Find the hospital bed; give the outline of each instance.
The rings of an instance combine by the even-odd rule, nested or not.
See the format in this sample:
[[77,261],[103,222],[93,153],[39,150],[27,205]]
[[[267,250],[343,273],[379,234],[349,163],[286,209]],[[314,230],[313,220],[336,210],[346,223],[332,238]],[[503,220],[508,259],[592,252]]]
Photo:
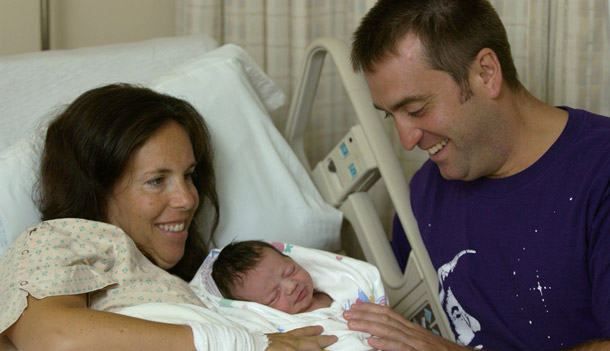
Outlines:
[[[374,110],[362,76],[353,72],[349,63],[347,44],[328,37],[311,43],[303,61],[301,78],[292,99],[284,133],[279,133],[268,114],[286,103],[284,94],[260,69],[244,50],[234,45],[218,46],[213,40],[204,36],[162,38],[133,43],[60,51],[53,51],[0,57],[0,209],[0,256],[20,232],[40,221],[33,190],[42,133],[46,121],[85,90],[113,82],[125,82],[139,84],[185,99],[195,106],[210,125],[215,145],[221,220],[215,236],[206,238],[211,247],[221,247],[233,240],[257,239],[288,242],[303,246],[338,252],[371,262],[379,268],[391,307],[409,319],[448,339],[454,340],[447,318],[438,301],[438,278],[424,247],[410,207],[407,180],[393,150],[378,113]],[[315,165],[310,165],[304,147],[304,137],[324,62],[334,62],[355,111],[357,122],[327,155]],[[404,274],[399,267],[368,191],[382,179],[412,249]]]

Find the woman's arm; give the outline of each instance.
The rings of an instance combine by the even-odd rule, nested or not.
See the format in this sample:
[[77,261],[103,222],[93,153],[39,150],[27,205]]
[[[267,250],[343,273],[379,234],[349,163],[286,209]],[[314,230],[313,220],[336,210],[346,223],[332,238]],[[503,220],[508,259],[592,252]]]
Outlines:
[[5,334],[6,333],[0,333],[0,350],[5,351],[17,351],[17,350]]
[[67,350],[128,350],[195,350],[190,326],[167,324],[147,321],[117,314],[87,309],[87,294],[50,297],[38,300],[28,295],[28,306],[17,322],[7,329],[6,334],[19,351],[35,350]]
[[[182,351],[195,350],[192,328],[187,325],[178,325],[154,322],[112,313],[87,309],[87,294],[50,297],[38,300],[28,295],[28,306],[17,322],[4,332],[19,351],[37,350],[60,351],[85,350],[89,351],[106,350],[145,350],[149,351],[162,350],[177,350]],[[269,344],[267,351],[281,351],[285,350],[304,351],[320,351],[337,340],[336,336],[321,336],[322,327],[305,327],[286,333],[268,334]],[[235,332],[244,333],[240,329]],[[222,351],[228,350],[223,346]],[[233,340],[229,340],[232,346]]]

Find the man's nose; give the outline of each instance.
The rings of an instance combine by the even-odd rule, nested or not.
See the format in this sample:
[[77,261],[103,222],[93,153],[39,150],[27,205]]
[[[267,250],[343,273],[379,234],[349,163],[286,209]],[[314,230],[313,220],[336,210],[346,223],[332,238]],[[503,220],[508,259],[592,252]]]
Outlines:
[[404,149],[409,150],[413,150],[416,145],[420,142],[423,136],[423,131],[417,127],[414,123],[411,118],[407,117],[396,117],[394,120],[397,131],[402,145]]

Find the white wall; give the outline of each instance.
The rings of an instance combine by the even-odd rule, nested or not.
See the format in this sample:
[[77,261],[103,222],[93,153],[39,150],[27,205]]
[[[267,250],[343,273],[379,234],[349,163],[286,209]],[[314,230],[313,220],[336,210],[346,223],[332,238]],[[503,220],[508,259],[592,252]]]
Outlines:
[[0,55],[15,53],[34,51],[40,49],[40,9],[38,0],[2,0],[0,3]]
[[[176,19],[175,0],[49,0],[50,20],[50,41],[51,49],[67,49],[79,47],[134,41],[158,37],[175,35]],[[40,0],[0,0],[0,55],[5,55],[37,51],[41,49],[40,20]]]

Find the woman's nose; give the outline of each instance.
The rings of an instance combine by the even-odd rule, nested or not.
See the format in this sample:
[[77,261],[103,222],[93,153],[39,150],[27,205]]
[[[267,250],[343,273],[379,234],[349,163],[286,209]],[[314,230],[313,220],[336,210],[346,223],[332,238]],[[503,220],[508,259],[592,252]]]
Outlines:
[[173,191],[170,205],[175,208],[183,209],[188,210],[192,209],[198,202],[198,194],[194,186],[184,181],[179,181]]

